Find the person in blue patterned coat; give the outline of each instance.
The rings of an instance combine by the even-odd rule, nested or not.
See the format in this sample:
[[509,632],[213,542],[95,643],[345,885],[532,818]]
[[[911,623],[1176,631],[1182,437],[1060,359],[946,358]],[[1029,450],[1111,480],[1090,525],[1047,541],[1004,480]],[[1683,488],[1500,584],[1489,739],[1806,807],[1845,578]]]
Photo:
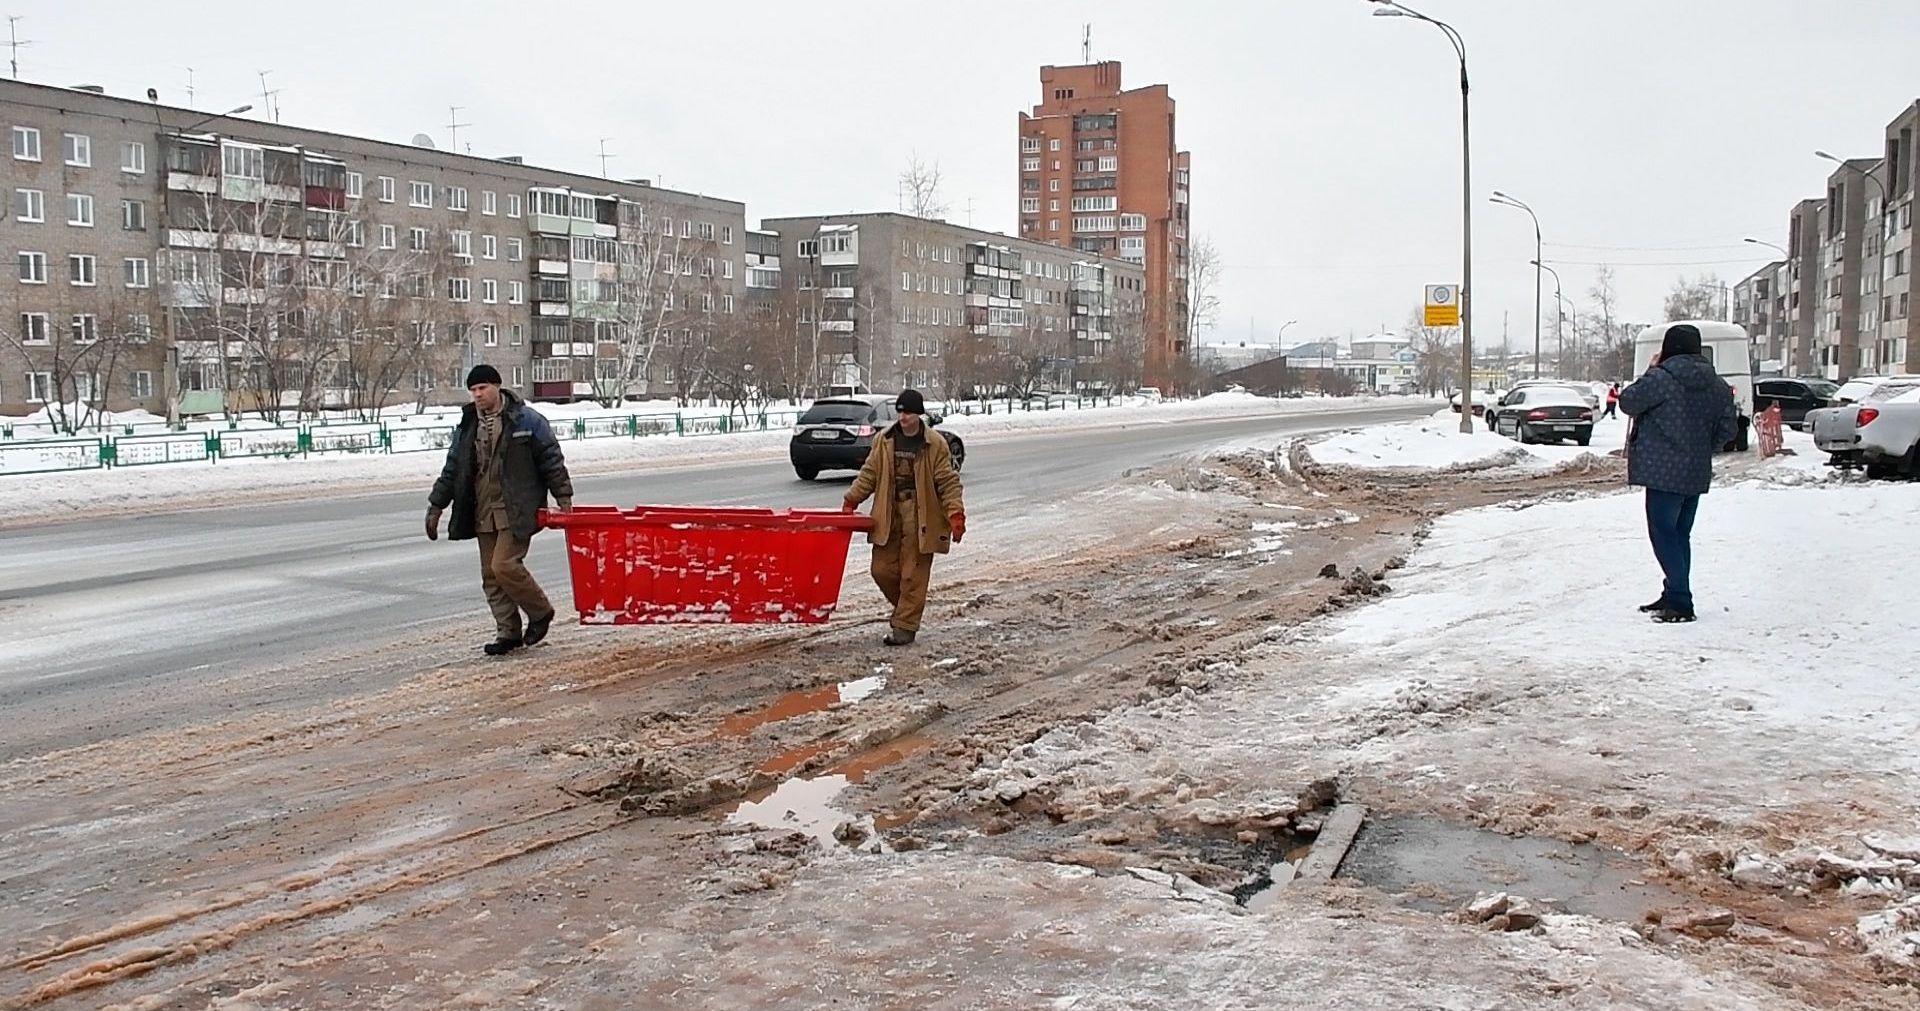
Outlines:
[[1666,579],[1661,597],[1640,609],[1662,623],[1692,622],[1696,615],[1691,585],[1691,534],[1700,501],[1711,485],[1714,453],[1738,436],[1738,408],[1731,388],[1702,354],[1702,338],[1697,326],[1677,324],[1666,329],[1662,349],[1643,376],[1619,393],[1620,410],[1633,420],[1627,451],[1629,485],[1644,488],[1649,540]]

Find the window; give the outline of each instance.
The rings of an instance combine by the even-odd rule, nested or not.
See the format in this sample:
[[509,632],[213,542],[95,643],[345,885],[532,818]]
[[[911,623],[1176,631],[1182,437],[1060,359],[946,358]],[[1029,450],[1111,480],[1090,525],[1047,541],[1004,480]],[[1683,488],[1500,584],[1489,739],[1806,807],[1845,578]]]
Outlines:
[[714,310],[715,302],[714,296],[710,293],[703,295],[702,308],[704,312],[710,313]]
[[346,234],[346,244],[353,248],[360,248],[364,246],[363,222],[356,220],[348,220]]
[[1057,138],[1049,139],[1048,149],[1055,152],[1060,151],[1062,142]]
[[729,260],[721,260],[722,275],[723,279],[732,279],[734,275],[733,261]]
[[388,224],[381,224],[380,232],[379,248],[383,250],[392,250],[397,248],[397,231],[396,226]]
[[699,273],[703,277],[712,277],[715,272],[715,259],[711,257],[706,257],[702,262]]
[[69,133],[65,135],[65,161],[67,165],[81,167],[91,167],[91,141],[89,135]]
[[122,261],[125,286],[129,288],[147,288],[151,286],[150,263],[147,258],[127,258]]
[[73,254],[68,257],[70,284],[77,286],[94,286],[97,282],[95,256],[88,254]]
[[491,323],[484,323],[479,325],[482,346],[492,348],[498,346],[498,326]]
[[146,148],[144,142],[122,142],[121,172],[132,174],[144,174],[146,170]]
[[122,208],[123,230],[136,231],[144,231],[147,227],[144,201],[136,200],[122,199]]
[[45,312],[22,312],[20,316],[20,330],[22,343],[32,345],[45,345],[50,343],[49,317]]
[[52,374],[48,372],[25,372],[25,380],[27,392],[26,400],[30,402],[46,402],[52,399]]
[[238,179],[261,180],[264,176],[264,150],[257,146],[222,142],[222,170],[225,177]]
[[714,241],[716,234],[716,227],[711,223],[703,223],[699,224],[699,238],[703,241],[710,242]]
[[[524,339],[524,324],[511,324],[510,331],[510,344],[515,347],[522,346]],[[515,367],[515,386],[522,385],[524,381],[521,367]]]
[[75,344],[84,345],[96,343],[99,338],[97,316],[90,314],[73,314],[71,318],[71,338]]
[[450,232],[451,247],[455,256],[468,261],[472,260],[472,232],[465,230],[454,230]]
[[1023,153],[1035,153],[1041,150],[1041,141],[1040,137],[1031,136],[1022,138],[1022,147],[1021,149]]
[[509,295],[508,300],[509,304],[518,305],[524,303],[524,282],[518,281],[511,281],[509,284]]
[[469,209],[468,190],[464,187],[447,187],[447,206],[449,210],[460,211],[465,211]]
[[347,172],[346,177],[346,196],[353,199],[358,199],[363,196],[364,188],[364,178],[361,172]]
[[1048,190],[1051,192],[1059,192],[1060,188],[1060,180],[1056,178],[1048,180]]
[[13,130],[13,155],[16,160],[38,161],[42,160],[41,149],[41,139],[39,130],[35,128],[15,126]]
[[393,177],[382,176],[378,178],[379,190],[379,201],[385,203],[393,203],[396,198],[396,181]]
[[912,276],[910,272],[903,271],[901,275],[901,291],[912,291]]
[[1071,205],[1072,211],[1076,213],[1107,211],[1117,210],[1117,198],[1113,196],[1086,196],[1072,198]]
[[1058,219],[1053,219],[1048,222],[1048,231],[1053,232],[1057,232],[1059,229],[1060,223]]
[[94,223],[94,205],[92,196],[81,194],[69,194],[67,198],[68,210],[68,222],[69,226],[92,227]]
[[1040,159],[1036,157],[1022,159],[1022,170],[1028,172],[1036,172],[1040,170]]
[[1142,214],[1120,214],[1119,219],[1119,231],[1145,231],[1147,226],[1146,216]]
[[1107,155],[1103,155],[1098,158],[1098,171],[1105,172],[1116,172],[1118,169],[1117,160],[1117,156]]
[[735,312],[735,297],[731,294],[726,294],[722,296],[722,312],[730,314]]
[[44,221],[44,196],[41,190],[27,189],[17,189],[15,193],[14,212],[16,219],[22,222],[36,223]]
[[1060,209],[1060,201],[1056,198],[1052,198],[1048,200],[1048,212],[1058,212]]
[[693,231],[694,224],[691,219],[683,219],[680,223],[680,237],[683,239],[692,239]]
[[1039,210],[1040,200],[1036,197],[1023,197],[1021,201],[1021,211],[1025,213],[1037,213]]
[[488,260],[494,260],[498,258],[498,250],[497,237],[492,235],[482,235],[482,258]]
[[511,262],[520,262],[523,258],[523,243],[521,239],[517,238],[509,238],[507,241],[508,259]]
[[151,399],[154,395],[153,373],[148,370],[137,370],[130,373],[130,396],[136,399]]
[[497,214],[497,194],[493,191],[482,191],[481,214],[491,216]]
[[507,216],[511,218],[520,218],[522,215],[522,199],[520,195],[516,193],[510,193],[507,197]]
[[427,229],[420,227],[412,227],[410,231],[409,247],[412,251],[423,252],[428,249],[429,234]]
[[410,206],[422,208],[431,208],[433,204],[433,186],[430,182],[410,181]]
[[495,304],[498,300],[498,282],[493,279],[483,279],[482,284],[482,302],[486,304]]
[[734,232],[730,225],[728,226],[723,226],[721,232],[721,240],[722,244],[732,244],[734,240]]

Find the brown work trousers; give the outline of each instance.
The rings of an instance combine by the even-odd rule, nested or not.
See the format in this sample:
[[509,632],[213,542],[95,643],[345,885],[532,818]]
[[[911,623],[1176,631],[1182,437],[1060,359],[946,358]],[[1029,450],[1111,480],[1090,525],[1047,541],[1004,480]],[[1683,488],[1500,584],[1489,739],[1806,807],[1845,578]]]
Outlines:
[[524,563],[530,546],[530,540],[518,538],[509,530],[477,532],[481,562],[482,585],[496,624],[498,636],[503,639],[520,639],[523,633],[522,611],[529,620],[554,614],[554,608]]
[[892,628],[918,633],[924,613],[934,555],[921,550],[919,542],[919,509],[913,497],[897,497],[893,504],[890,535],[887,544],[874,546],[871,570],[873,578],[885,597],[894,608],[890,623]]

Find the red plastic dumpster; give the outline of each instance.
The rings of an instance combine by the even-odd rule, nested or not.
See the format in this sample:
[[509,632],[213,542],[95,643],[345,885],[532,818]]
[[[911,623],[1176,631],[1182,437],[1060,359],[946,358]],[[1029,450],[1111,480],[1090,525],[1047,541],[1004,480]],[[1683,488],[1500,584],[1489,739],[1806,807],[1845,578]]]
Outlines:
[[869,516],[832,511],[641,506],[625,510],[609,506],[576,506],[570,513],[540,511],[541,525],[565,530],[575,606],[583,624],[698,623],[824,623],[836,607],[851,535],[872,528]]

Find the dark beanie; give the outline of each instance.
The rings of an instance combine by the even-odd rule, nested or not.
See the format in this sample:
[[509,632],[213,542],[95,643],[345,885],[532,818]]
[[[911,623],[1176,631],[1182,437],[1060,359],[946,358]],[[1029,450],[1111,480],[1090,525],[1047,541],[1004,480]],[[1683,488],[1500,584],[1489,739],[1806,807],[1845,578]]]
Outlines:
[[926,414],[923,395],[918,390],[908,389],[903,391],[898,395],[895,406],[897,412],[920,414]]
[[1702,353],[1702,337],[1698,328],[1690,324],[1677,324],[1666,328],[1661,354],[1662,360],[1682,355],[1697,355]]
[[465,386],[469,388],[484,383],[498,386],[503,384],[501,375],[495,367],[484,363],[476,366],[468,373]]

